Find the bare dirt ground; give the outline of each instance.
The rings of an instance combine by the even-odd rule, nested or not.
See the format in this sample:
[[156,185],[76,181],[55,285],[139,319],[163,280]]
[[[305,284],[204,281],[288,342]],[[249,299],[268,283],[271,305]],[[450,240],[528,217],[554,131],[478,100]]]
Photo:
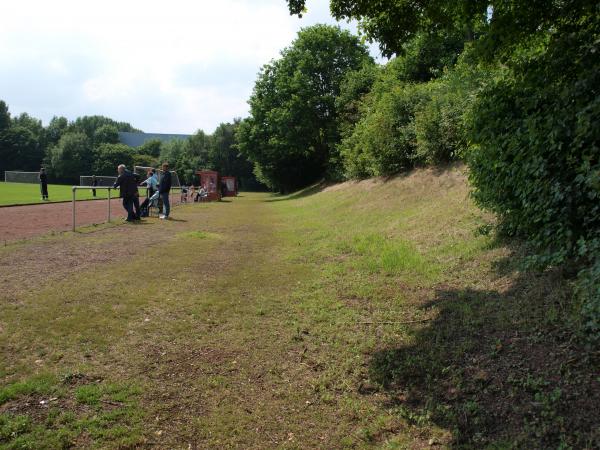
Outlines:
[[[7,242],[34,237],[52,232],[71,231],[72,223],[72,202],[65,203],[52,203],[0,208],[0,242]],[[95,200],[93,201],[81,201],[76,203],[76,226],[80,227],[107,222],[108,212],[108,202],[104,200]],[[119,220],[127,216],[122,204],[121,199],[112,199],[111,206],[111,220]],[[179,195],[175,194],[171,197],[172,206],[179,202]]]

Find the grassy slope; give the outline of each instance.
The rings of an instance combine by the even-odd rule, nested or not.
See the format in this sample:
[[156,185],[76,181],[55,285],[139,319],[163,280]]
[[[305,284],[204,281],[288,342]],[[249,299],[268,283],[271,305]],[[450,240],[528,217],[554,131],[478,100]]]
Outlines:
[[[284,199],[250,193],[229,203],[180,207],[174,216],[186,222],[153,223],[148,228],[169,238],[157,248],[143,248],[124,265],[104,264],[48,283],[35,292],[9,293],[0,306],[0,443],[60,442],[109,447],[146,442],[164,447],[317,448],[359,447],[418,448],[434,444],[463,447],[540,448],[558,446],[562,441],[578,448],[594,446],[596,420],[589,413],[600,406],[593,362],[570,340],[563,323],[568,314],[566,284],[554,273],[535,275],[516,271],[520,253],[475,232],[490,219],[472,206],[460,169],[442,173],[420,172],[385,183],[370,181],[305,191]],[[104,245],[119,228],[106,230],[86,248]],[[50,412],[26,406],[50,398],[57,398]],[[65,235],[70,245],[81,236]],[[0,255],[6,261],[11,249],[4,248]],[[169,264],[148,264],[166,257]]]
[[[0,205],[27,204],[43,203],[40,193],[40,188],[38,184],[12,183],[0,182]],[[72,193],[71,186],[63,185],[49,185],[48,188],[50,201],[55,202],[72,200]],[[91,190],[81,190],[77,192],[77,200],[93,199]],[[98,198],[106,198],[107,195],[106,190],[98,190],[97,193]]]

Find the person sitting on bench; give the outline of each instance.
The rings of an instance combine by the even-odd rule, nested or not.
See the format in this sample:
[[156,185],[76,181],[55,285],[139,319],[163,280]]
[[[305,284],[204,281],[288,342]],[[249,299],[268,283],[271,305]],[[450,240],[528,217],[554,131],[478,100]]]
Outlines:
[[194,199],[195,202],[199,202],[204,201],[202,200],[208,196],[207,192],[203,185],[201,186],[199,190],[196,193],[196,195]]

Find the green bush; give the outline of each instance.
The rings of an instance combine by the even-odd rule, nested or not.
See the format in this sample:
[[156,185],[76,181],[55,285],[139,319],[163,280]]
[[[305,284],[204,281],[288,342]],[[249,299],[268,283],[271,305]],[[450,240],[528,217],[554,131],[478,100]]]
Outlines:
[[416,133],[414,120],[415,112],[420,104],[428,100],[430,87],[426,84],[403,83],[389,78],[389,74],[374,84],[373,90],[365,99],[363,106],[364,115],[357,124],[352,134],[343,139],[339,147],[344,163],[346,175],[351,178],[359,178],[393,174],[413,166],[416,154]]
[[468,157],[474,198],[482,206],[496,213],[500,220],[500,231],[508,235],[520,236],[530,243],[534,254],[529,261],[539,267],[561,264],[581,269],[576,283],[582,329],[590,342],[599,342],[600,289],[600,126],[600,15],[593,15],[563,28],[553,31],[515,52],[502,71],[480,94],[472,110],[470,134],[473,144]]
[[600,117],[600,38],[600,19],[580,31],[550,37],[546,40],[516,54],[507,69],[484,89],[473,107],[471,135],[474,146],[469,157],[470,175],[475,197],[479,204],[495,212],[501,220],[501,229],[509,235],[521,235],[533,244],[537,251],[537,261],[542,265],[561,263],[573,257],[586,259],[590,256],[585,243],[598,238],[600,226],[600,129],[597,124]]
[[344,162],[346,177],[355,178],[393,174],[420,164],[441,164],[456,159],[466,152],[467,144],[467,112],[473,103],[482,81],[489,75],[489,70],[484,70],[468,61],[468,54],[452,69],[439,78],[425,83],[412,83],[404,81],[405,61],[401,58],[392,61],[380,71],[371,91],[365,95],[358,109],[360,117],[353,129],[345,131],[339,149]]
[[133,170],[135,150],[132,148],[124,144],[115,144],[105,143],[100,145],[96,148],[95,155],[95,160],[92,169],[94,174],[103,175],[116,176],[117,172],[117,166],[120,164],[124,164],[129,170]]
[[473,103],[479,86],[484,78],[489,75],[489,71],[481,69],[477,66],[461,62],[454,69],[448,72],[440,79],[429,83],[431,91],[429,101],[422,103],[415,115],[415,126],[417,142],[416,159],[420,164],[442,164],[460,158],[465,152],[468,146],[466,115]]
[[580,325],[579,327],[582,332],[584,339],[593,346],[600,346],[600,258],[594,264],[580,272],[578,278],[576,285],[576,297],[579,303],[580,317]]

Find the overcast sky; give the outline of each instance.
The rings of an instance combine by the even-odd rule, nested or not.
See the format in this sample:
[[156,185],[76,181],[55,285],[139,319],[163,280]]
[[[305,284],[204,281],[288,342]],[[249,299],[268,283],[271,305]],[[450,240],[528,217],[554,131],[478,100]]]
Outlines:
[[[13,116],[25,112],[47,123],[56,114],[72,120],[79,116],[99,114],[130,123],[146,132],[191,134],[200,128],[210,134],[219,123],[247,115],[249,98],[260,67],[274,58],[293,40],[300,28],[317,23],[336,23],[329,13],[328,0],[311,0],[307,1],[308,13],[301,19],[289,15],[286,0],[20,0],[0,2],[0,99],[6,101]],[[343,22],[339,26],[355,31],[356,25]],[[373,57],[378,55],[376,47],[372,46]]]

